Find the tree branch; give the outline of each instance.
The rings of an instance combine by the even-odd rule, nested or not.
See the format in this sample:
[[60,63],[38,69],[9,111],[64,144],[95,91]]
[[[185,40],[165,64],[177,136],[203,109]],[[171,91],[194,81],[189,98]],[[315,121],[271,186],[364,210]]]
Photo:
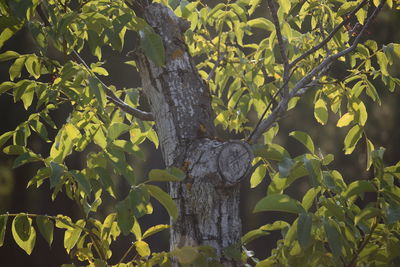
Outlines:
[[276,120],[287,110],[287,106],[289,101],[292,97],[297,96],[304,94],[307,90],[302,90],[313,82],[313,78],[321,75],[328,70],[332,62],[337,59],[352,52],[356,48],[362,37],[364,33],[371,23],[371,22],[377,15],[384,5],[387,0],[381,0],[379,5],[367,19],[365,23],[360,32],[353,42],[351,46],[341,51],[326,58],[317,66],[299,81],[296,84],[289,94],[283,98],[277,106],[272,112],[269,117],[262,121],[258,125],[254,130],[253,135],[247,140],[250,142],[255,142],[262,134],[264,132],[269,129]]
[[285,50],[285,46],[282,35],[280,27],[280,23],[277,15],[277,11],[275,6],[274,5],[271,0],[266,1],[268,4],[276,31],[280,53],[282,57],[284,68],[283,80],[284,84],[283,89],[284,95],[288,95],[288,84],[287,80],[289,79],[289,63],[287,55]]
[[318,44],[307,51],[306,52],[295,59],[289,64],[289,69],[293,68],[297,63],[308,56],[321,48],[329,42],[333,37],[345,24],[349,22],[349,21],[355,14],[359,10],[369,1],[365,0],[359,4],[355,9],[346,15],[345,19],[333,29],[331,33],[324,39]]
[[[104,83],[101,79],[92,72],[90,68],[80,55],[73,49],[73,57],[83,65],[103,86],[107,96],[107,99],[113,103],[122,110],[127,113],[142,120],[148,121],[152,121],[153,117],[151,113],[140,110],[132,107],[117,97],[111,89],[106,85]],[[39,16],[45,25],[46,26],[50,27],[51,25],[41,7],[40,3],[36,9]]]
[[73,50],[73,54],[76,59],[101,83],[106,93],[107,97],[108,101],[109,100],[122,110],[127,113],[136,117],[142,120],[148,121],[152,121],[153,117],[151,113],[147,112],[134,108],[130,106],[115,95],[113,91],[106,85],[105,86],[104,82],[93,73],[92,72],[90,68],[84,60],[80,56],[75,50]]

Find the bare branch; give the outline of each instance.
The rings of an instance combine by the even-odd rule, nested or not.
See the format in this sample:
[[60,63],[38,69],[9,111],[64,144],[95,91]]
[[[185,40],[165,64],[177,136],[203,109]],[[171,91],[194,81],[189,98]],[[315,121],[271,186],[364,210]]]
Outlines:
[[321,48],[329,42],[333,37],[345,24],[349,22],[350,19],[354,16],[356,12],[362,8],[368,1],[364,0],[352,11],[346,15],[342,22],[335,27],[329,35],[318,44],[307,51],[306,52],[295,59],[289,64],[289,69],[293,68],[297,63],[308,56]]
[[287,55],[285,50],[285,46],[282,35],[280,27],[280,23],[277,15],[277,11],[275,6],[274,5],[271,0],[266,1],[268,4],[276,31],[280,53],[282,57],[284,68],[283,80],[284,84],[286,84],[283,88],[284,95],[287,95],[288,91],[288,84],[287,80],[289,79],[289,63]]
[[106,93],[107,97],[108,101],[109,100],[122,110],[127,113],[136,117],[142,120],[148,121],[152,121],[153,117],[151,113],[147,112],[134,108],[130,106],[115,95],[113,91],[102,81],[94,74],[92,72],[90,68],[87,64],[80,56],[75,50],[73,50],[73,54],[76,59],[89,71],[93,74],[96,79],[101,83]]
[[285,111],[286,113],[288,102],[292,97],[301,95],[305,93],[307,88],[318,80],[313,78],[320,76],[328,70],[333,61],[339,58],[352,52],[356,48],[362,37],[364,33],[374,19],[385,4],[386,0],[381,0],[378,6],[368,18],[365,23],[358,35],[353,42],[351,46],[341,51],[326,58],[317,66],[299,81],[296,84],[289,94],[288,96],[283,97],[279,104],[275,108],[269,116],[269,117],[264,120],[255,128],[252,136],[247,140],[250,142],[255,142],[262,134],[264,132],[270,128],[274,122],[280,118]]

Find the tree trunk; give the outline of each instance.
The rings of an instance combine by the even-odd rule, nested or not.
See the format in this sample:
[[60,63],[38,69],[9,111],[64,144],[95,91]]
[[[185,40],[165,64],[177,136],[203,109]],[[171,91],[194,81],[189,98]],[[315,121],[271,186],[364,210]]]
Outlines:
[[224,266],[240,266],[238,262],[223,255],[223,249],[229,246],[238,244],[241,234],[241,223],[239,215],[239,181],[246,176],[251,165],[252,155],[247,144],[239,141],[221,142],[215,140],[214,116],[211,106],[211,99],[207,86],[201,79],[185,44],[183,34],[188,27],[187,22],[175,16],[171,10],[161,4],[152,4],[146,8],[144,16],[147,21],[162,38],[165,48],[166,64],[160,68],[143,55],[139,54],[137,59],[144,92],[149,102],[156,124],[156,128],[163,156],[166,166],[174,166],[184,169],[187,174],[185,181],[178,183],[170,183],[170,194],[175,201],[179,210],[179,216],[176,222],[172,222],[170,245],[171,251],[178,247],[189,246],[208,245],[216,249],[217,254]]

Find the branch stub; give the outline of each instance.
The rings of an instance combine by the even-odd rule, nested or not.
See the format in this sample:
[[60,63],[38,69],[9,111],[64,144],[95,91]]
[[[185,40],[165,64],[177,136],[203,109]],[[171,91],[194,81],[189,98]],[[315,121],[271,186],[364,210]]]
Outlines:
[[233,185],[239,182],[247,173],[251,166],[251,162],[253,157],[252,153],[248,144],[240,141],[230,141],[224,144],[218,156],[218,165],[219,171],[221,175],[228,185]]

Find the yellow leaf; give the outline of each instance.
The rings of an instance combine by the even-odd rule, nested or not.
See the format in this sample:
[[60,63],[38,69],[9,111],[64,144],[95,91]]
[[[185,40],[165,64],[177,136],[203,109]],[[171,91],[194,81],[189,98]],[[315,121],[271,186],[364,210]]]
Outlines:
[[147,257],[149,256],[151,252],[148,244],[145,242],[141,240],[135,242],[135,247],[138,253],[141,257]]
[[344,114],[340,119],[339,119],[337,123],[337,127],[343,127],[348,125],[353,121],[354,117],[354,115],[349,113]]

